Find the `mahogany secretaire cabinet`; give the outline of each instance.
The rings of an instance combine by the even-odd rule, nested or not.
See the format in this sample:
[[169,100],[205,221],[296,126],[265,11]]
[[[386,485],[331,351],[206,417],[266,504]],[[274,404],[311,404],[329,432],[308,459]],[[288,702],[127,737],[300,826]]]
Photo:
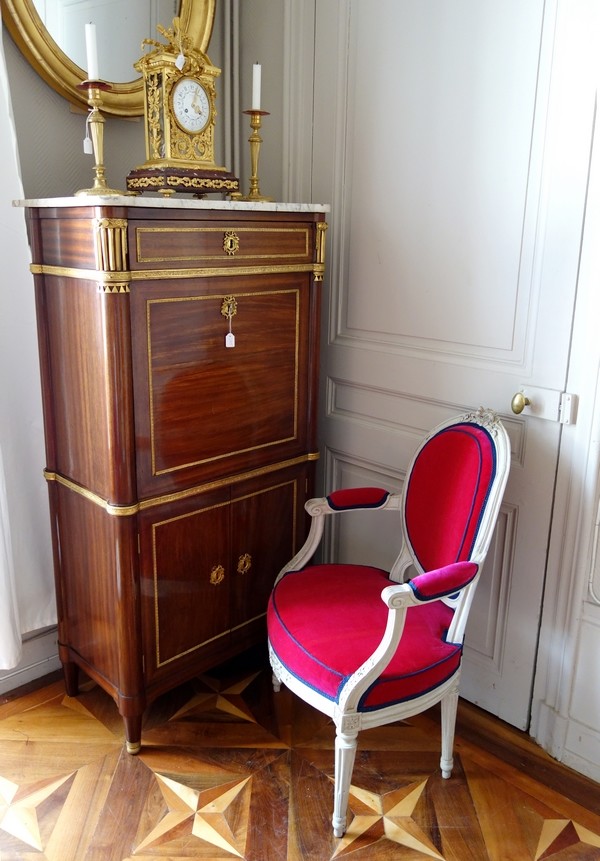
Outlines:
[[118,197],[25,201],[36,296],[49,491],[58,611],[59,652],[69,695],[77,692],[79,667],[113,696],[124,720],[128,751],[140,748],[143,711],[149,701],[205,669],[235,655],[264,637],[266,605],[274,577],[305,539],[304,501],[312,494],[317,453],[316,429],[320,296],[324,268],[325,206]]

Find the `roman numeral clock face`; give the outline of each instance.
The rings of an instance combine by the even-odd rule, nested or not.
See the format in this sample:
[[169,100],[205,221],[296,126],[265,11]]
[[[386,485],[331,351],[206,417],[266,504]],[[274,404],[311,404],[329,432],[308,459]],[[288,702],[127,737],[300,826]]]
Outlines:
[[198,80],[188,77],[183,77],[175,84],[172,91],[172,108],[173,114],[179,126],[186,132],[190,134],[197,134],[203,131],[209,123],[211,111],[209,98],[205,89]]

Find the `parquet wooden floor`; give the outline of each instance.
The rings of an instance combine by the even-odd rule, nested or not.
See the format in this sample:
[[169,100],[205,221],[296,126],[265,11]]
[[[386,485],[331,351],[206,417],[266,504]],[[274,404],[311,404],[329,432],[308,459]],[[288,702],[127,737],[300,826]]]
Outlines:
[[[439,772],[439,725],[435,712],[361,735],[353,782],[350,829],[341,841],[333,838],[330,823],[332,804],[333,733],[331,723],[285,690],[273,695],[265,660],[254,654],[193,681],[152,704],[145,719],[142,750],[136,758],[124,752],[121,720],[110,697],[90,682],[76,699],[66,696],[60,679],[0,704],[0,861],[164,861],[242,859],[249,861],[425,861],[598,861],[600,857],[600,786],[557,766],[521,734],[503,747],[502,737],[513,732],[488,719],[458,735],[455,768],[452,778],[443,782]],[[478,734],[500,747],[495,755],[469,738]],[[559,782],[563,793],[549,785]]]

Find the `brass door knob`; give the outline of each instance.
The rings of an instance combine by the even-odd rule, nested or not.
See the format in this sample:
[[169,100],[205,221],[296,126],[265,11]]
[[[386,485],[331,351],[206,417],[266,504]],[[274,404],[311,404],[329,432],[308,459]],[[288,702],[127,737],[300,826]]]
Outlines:
[[530,405],[531,402],[530,399],[525,396],[523,392],[517,392],[513,397],[511,403],[511,408],[513,412],[518,415],[522,413],[525,407]]

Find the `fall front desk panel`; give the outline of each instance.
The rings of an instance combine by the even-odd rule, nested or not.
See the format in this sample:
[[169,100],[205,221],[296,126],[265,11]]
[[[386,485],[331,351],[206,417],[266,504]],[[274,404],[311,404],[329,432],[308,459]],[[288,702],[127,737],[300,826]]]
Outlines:
[[143,712],[149,700],[263,638],[266,604],[275,575],[301,545],[307,531],[303,503],[314,493],[320,294],[324,268],[325,206],[220,204],[123,198],[93,203],[89,198],[25,202],[32,255],[37,307],[49,487],[59,621],[59,649],[69,693],[76,694],[80,667],[114,696],[124,720],[129,751],[139,750]]

